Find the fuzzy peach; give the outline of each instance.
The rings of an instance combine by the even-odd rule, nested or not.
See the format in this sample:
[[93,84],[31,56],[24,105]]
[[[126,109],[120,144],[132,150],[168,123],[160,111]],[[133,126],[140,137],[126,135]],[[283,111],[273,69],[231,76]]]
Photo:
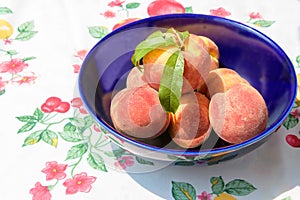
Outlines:
[[143,70],[141,67],[140,69],[137,67],[133,67],[135,68],[132,68],[128,74],[126,81],[126,87],[129,88],[137,87],[145,85],[147,85],[148,84],[144,81],[143,74]]
[[210,38],[203,36],[199,36],[199,38],[201,38],[204,42],[208,49],[208,51],[211,57],[211,61],[210,70],[213,70],[218,68],[219,66],[219,51],[218,47],[215,42],[210,39]]
[[212,63],[210,53],[208,47],[200,36],[193,34],[189,34],[189,37],[185,40],[184,47],[184,52],[183,50],[185,61],[185,70],[184,75],[187,80],[190,84],[191,86],[194,90],[201,86],[201,85],[205,84],[206,80],[211,69],[211,65]]
[[237,84],[243,83],[248,84],[249,84],[247,80],[242,77],[235,71],[231,69],[227,68],[217,68],[219,69],[211,70],[206,80],[207,91],[211,97],[215,94],[220,92],[224,92],[226,91]]
[[234,144],[243,142],[255,136],[264,130],[265,130],[267,124],[268,118],[268,110],[265,102],[262,96],[255,88],[248,84],[241,83],[232,87],[228,90],[223,93],[217,93],[212,96],[209,107],[209,117],[211,125],[213,129],[219,137],[228,142]]
[[166,113],[162,107],[159,100],[158,92],[146,84],[145,86],[136,87],[132,88],[126,88],[118,92],[113,98],[111,103],[111,107],[110,114],[114,125],[117,130],[129,136],[137,138],[154,138],[162,134],[167,128],[169,124],[170,118],[170,114]]
[[[185,40],[183,53],[184,59],[184,70],[183,77],[184,77],[182,89],[182,93],[190,92],[197,88],[199,84],[203,84],[210,70],[210,64],[211,62],[207,47],[206,46],[202,39],[195,35],[190,34],[188,38]],[[152,87],[158,90],[160,81],[162,76],[163,70],[168,59],[178,48],[170,46],[172,47],[162,47],[154,50],[150,52],[143,57],[144,73],[144,77],[145,81],[149,83]]]
[[208,113],[209,101],[205,96],[197,92],[193,93],[188,93],[183,95],[181,99],[179,108],[176,112],[172,117],[169,129],[169,133],[173,141],[178,145],[184,148],[192,148],[196,147],[200,145],[207,139],[210,134],[211,130]]

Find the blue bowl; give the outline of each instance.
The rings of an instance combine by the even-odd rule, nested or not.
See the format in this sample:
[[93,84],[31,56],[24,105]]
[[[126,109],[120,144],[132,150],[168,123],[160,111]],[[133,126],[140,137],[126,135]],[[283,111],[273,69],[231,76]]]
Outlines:
[[[220,17],[195,14],[170,14],[143,19],[126,25],[110,33],[95,45],[87,55],[81,67],[79,78],[79,91],[84,104],[92,117],[97,121],[110,136],[122,140],[118,145],[127,150],[144,157],[158,160],[171,161],[177,160],[184,161],[189,161],[206,164],[213,164],[241,156],[255,149],[267,140],[283,122],[291,110],[294,103],[297,89],[297,82],[295,70],[287,55],[277,44],[264,34],[244,24]],[[219,48],[221,66],[234,69],[262,94],[268,107],[269,117],[267,127],[264,131],[255,137],[245,142],[233,145],[227,143],[218,138],[215,134],[211,134],[210,138],[200,147],[192,149],[183,149],[175,145],[166,133],[158,138],[151,140],[138,140],[125,136],[114,129],[109,113],[111,97],[115,89],[125,87],[125,80],[129,70],[133,67],[131,57],[136,46],[150,34],[156,30],[163,30],[172,27],[180,31],[186,31],[211,38]]]

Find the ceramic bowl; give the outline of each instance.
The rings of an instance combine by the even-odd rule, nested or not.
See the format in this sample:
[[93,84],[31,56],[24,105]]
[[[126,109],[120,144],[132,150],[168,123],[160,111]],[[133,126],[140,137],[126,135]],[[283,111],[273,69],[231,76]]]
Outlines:
[[[294,103],[297,89],[297,81],[294,67],[286,54],[272,39],[255,29],[244,24],[220,17],[196,14],[170,14],[143,19],[118,28],[99,41],[90,51],[82,64],[79,76],[79,92],[85,106],[92,117],[102,126],[103,130],[113,138],[121,142],[116,142],[119,146],[137,155],[161,161],[182,161],[195,162],[203,164],[213,164],[239,157],[254,150],[268,140],[271,135],[279,128],[291,110]],[[269,117],[266,129],[254,138],[241,143],[232,145],[221,140],[214,134],[200,147],[192,149],[183,149],[176,146],[166,133],[153,140],[141,140],[133,139],[122,134],[115,129],[112,123],[109,112],[110,102],[115,89],[125,87],[126,76],[132,67],[131,58],[136,46],[152,32],[165,29],[169,27],[208,37],[214,41],[219,48],[221,67],[234,69],[261,93],[267,105]]]

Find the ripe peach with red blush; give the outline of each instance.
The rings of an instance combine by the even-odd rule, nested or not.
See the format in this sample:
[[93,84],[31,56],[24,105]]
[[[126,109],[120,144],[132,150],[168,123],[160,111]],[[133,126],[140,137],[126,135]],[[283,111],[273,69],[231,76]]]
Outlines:
[[[189,34],[189,37],[185,40],[184,45],[184,50],[182,51],[184,58],[184,65],[183,80],[182,93],[192,92],[194,90],[202,84],[204,84],[205,80],[209,73],[210,69],[210,64],[211,62],[209,53],[207,48],[205,44],[202,39],[197,36],[193,34]],[[163,71],[168,59],[177,49],[176,47],[162,47],[151,51],[143,57],[144,77],[145,81],[149,83],[152,87],[158,90]]]
[[232,87],[238,84],[242,83],[249,84],[247,80],[242,77],[235,71],[231,69],[227,68],[219,68],[211,71],[210,72],[206,80],[206,84],[209,95],[212,96],[217,93],[221,92],[225,92]]
[[135,67],[131,69],[128,74],[126,81],[126,87],[129,88],[137,87],[145,85],[147,85],[147,82],[144,80],[143,75],[143,68],[142,68]]
[[208,113],[209,104],[209,100],[203,95],[197,92],[189,93],[183,95],[181,99],[179,108],[172,117],[170,124],[169,133],[173,141],[178,145],[184,148],[192,148],[196,147],[200,145],[209,137],[211,130]]
[[136,138],[153,138],[157,137],[163,133],[167,128],[169,124],[170,118],[170,114],[166,113],[162,107],[159,100],[158,92],[146,84],[145,86],[136,87],[132,88],[126,88],[118,92],[113,98],[111,104],[111,108],[110,112],[113,124],[117,130],[129,136]]
[[268,118],[268,110],[265,102],[262,96],[255,88],[248,84],[241,83],[232,87],[228,90],[222,93],[217,93],[212,96],[209,107],[209,117],[211,125],[214,130],[219,137],[228,142],[234,144],[243,142],[255,136],[261,132],[265,130],[267,124]]
[[218,47],[215,42],[210,39],[210,38],[203,36],[197,36],[203,40],[208,49],[208,51],[211,57],[211,61],[210,70],[213,70],[218,68],[219,66],[219,51]]

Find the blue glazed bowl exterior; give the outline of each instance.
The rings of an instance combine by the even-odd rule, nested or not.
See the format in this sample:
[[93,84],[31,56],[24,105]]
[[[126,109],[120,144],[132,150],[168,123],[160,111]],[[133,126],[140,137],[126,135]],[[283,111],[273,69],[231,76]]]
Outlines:
[[[296,74],[293,66],[288,57],[280,47],[268,37],[260,32],[250,27],[240,23],[220,17],[195,14],[172,14],[143,19],[124,26],[116,30],[109,34],[96,44],[89,53],[83,63],[81,69],[79,76],[79,91],[82,99],[87,109],[92,116],[103,128],[110,135],[123,141],[121,147],[141,156],[158,160],[175,161],[173,160],[190,161],[206,164],[213,164],[230,159],[239,157],[255,149],[264,143],[275,130],[280,126],[291,110],[295,99],[297,88],[297,83]],[[121,88],[125,86],[124,81],[128,72],[133,66],[131,62],[131,57],[137,44],[143,40],[151,33],[156,30],[161,30],[169,27],[208,37],[214,41],[219,48],[220,56],[220,62],[224,66],[235,70],[260,92],[264,98],[268,108],[269,116],[268,124],[266,130],[252,139],[236,145],[215,146],[214,148],[180,149],[167,144],[170,141],[168,137],[159,138],[150,142],[144,141],[139,141],[128,137],[121,134],[114,129],[109,115],[110,100],[115,88]],[[213,139],[215,144],[218,139]]]

